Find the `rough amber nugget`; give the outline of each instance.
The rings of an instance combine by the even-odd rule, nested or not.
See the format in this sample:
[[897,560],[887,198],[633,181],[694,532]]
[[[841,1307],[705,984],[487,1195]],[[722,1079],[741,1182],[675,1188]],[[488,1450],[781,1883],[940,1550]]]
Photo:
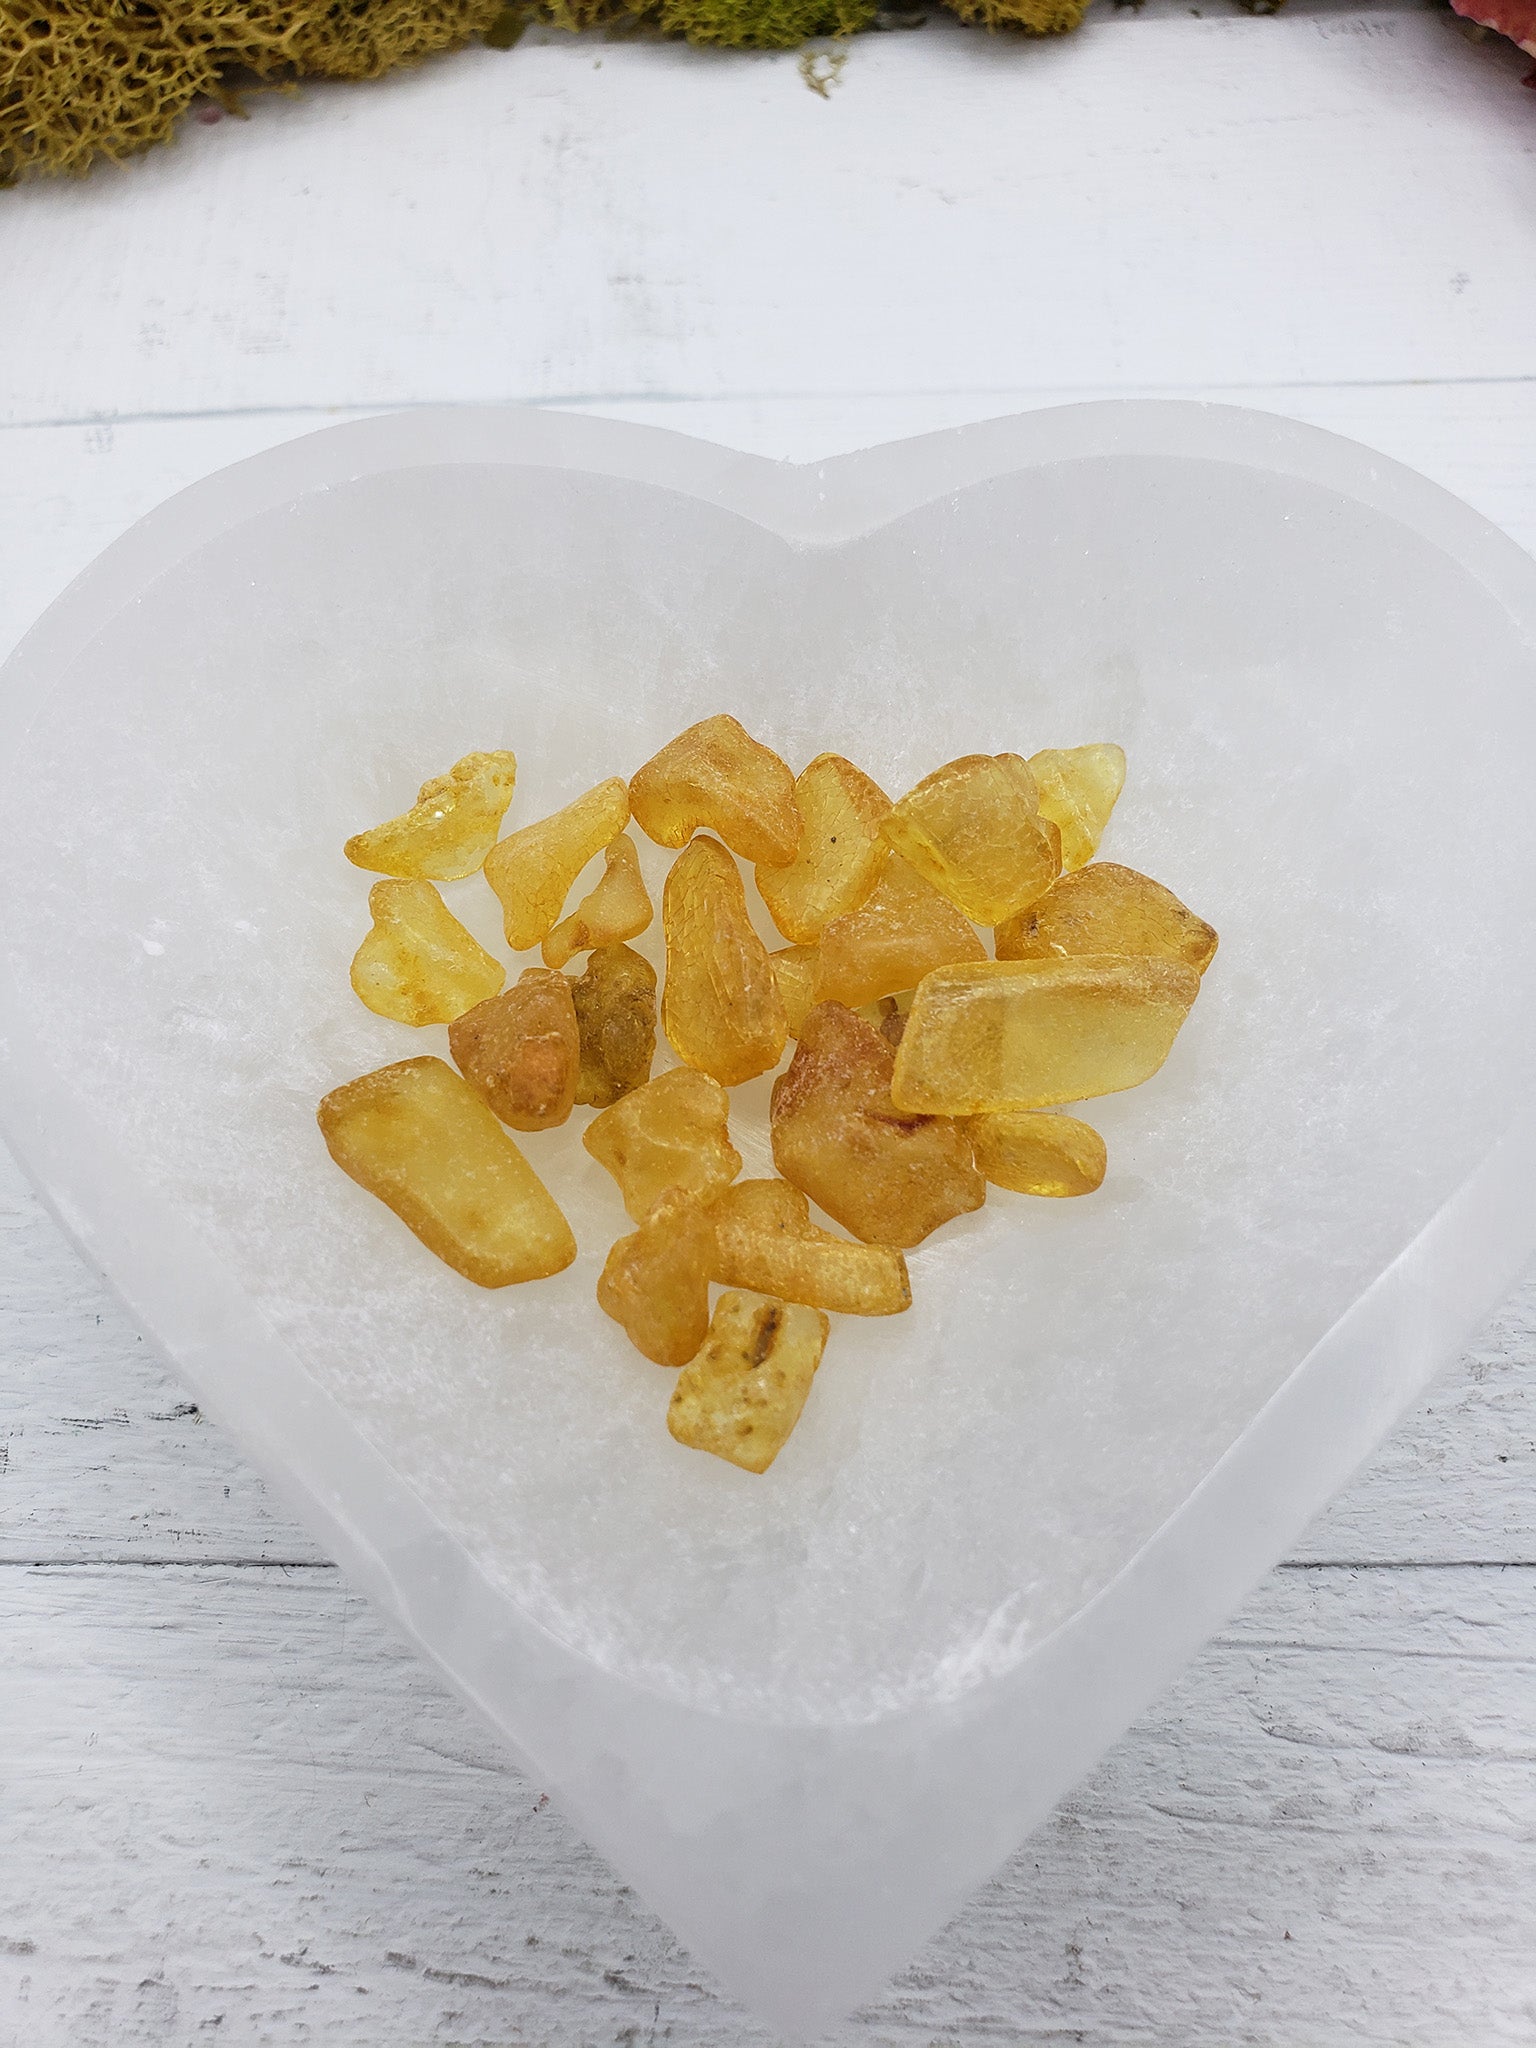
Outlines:
[[783,864],[793,860],[801,840],[801,823],[791,771],[777,754],[751,737],[734,717],[722,714],[706,719],[678,735],[633,776],[629,791],[634,818],[651,839],[666,847],[682,848],[699,829],[714,832],[739,856],[755,863]]
[[706,1340],[695,1358],[682,1369],[668,1408],[668,1428],[675,1441],[710,1453],[758,1475],[768,1469],[798,1422],[823,1353],[829,1328],[828,1317],[819,1310],[748,1293],[728,1292],[719,1298]]
[[629,818],[627,790],[622,779],[614,776],[550,816],[511,834],[494,846],[484,862],[485,877],[501,902],[507,943],[515,952],[540,944],[559,918],[571,887],[582,868],[624,830]]
[[389,880],[373,884],[368,902],[374,923],[351,963],[351,986],[365,1005],[378,1014],[415,1026],[449,1022],[500,989],[506,976],[503,966],[484,950],[446,908],[437,889],[430,882]]
[[1106,1147],[1099,1133],[1078,1119],[1044,1110],[1000,1112],[975,1116],[969,1124],[977,1165],[989,1183],[1018,1192],[1047,1197],[1072,1197],[1092,1192],[1102,1184],[1106,1169]]
[[1041,814],[1059,826],[1062,843],[1062,868],[1067,871],[1077,870],[1093,858],[1125,781],[1126,759],[1123,749],[1113,744],[1093,744],[1070,749],[1047,749],[1029,757],[1038,788]]
[[876,887],[863,906],[830,922],[821,938],[816,986],[817,1001],[832,1000],[853,1008],[911,988],[936,966],[986,958],[985,948],[975,929],[947,899],[901,857],[890,857]]
[[642,876],[634,843],[623,833],[605,849],[605,873],[589,894],[580,901],[575,911],[554,928],[543,941],[542,953],[546,966],[562,969],[575,953],[622,942],[643,933],[652,921],[653,907]]
[[325,1096],[317,1116],[330,1155],[356,1182],[388,1205],[428,1248],[466,1278],[489,1288],[550,1276],[572,1263],[577,1247],[566,1219],[521,1152],[474,1089],[442,1060],[420,1056],[368,1073]]
[[982,1206],[986,1184],[975,1166],[967,1129],[950,1119],[900,1113],[891,1101],[892,1050],[878,1031],[838,1003],[823,1003],[810,1013],[790,1068],[775,1082],[771,1102],[771,1147],[779,1172],[852,1233],[867,1242],[909,1249],[950,1218]]
[[1217,950],[1218,934],[1162,885],[1132,869],[1107,862],[1097,862],[1063,877],[1043,899],[995,931],[996,953],[998,960],[1079,956],[1089,954],[1142,955],[1177,960],[1203,973]]
[[769,960],[784,1005],[788,1034],[797,1038],[806,1016],[817,1000],[816,985],[819,962],[819,949],[813,946],[796,945],[770,953]]
[[1200,987],[1199,975],[1183,963],[1146,957],[1085,956],[1081,958],[993,962],[938,970],[919,986],[896,1057],[892,1096],[902,1111],[963,1115],[996,1110],[1039,1108],[1108,1094],[1137,1086],[1161,1067]]
[[637,1221],[644,1221],[663,1194],[680,1187],[706,1203],[730,1183],[740,1170],[741,1157],[728,1138],[729,1099],[724,1088],[707,1076],[684,1067],[664,1073],[626,1096],[592,1120],[583,1136],[584,1148],[612,1174],[622,1193],[627,1211]]
[[692,1195],[678,1189],[663,1196],[637,1231],[613,1244],[597,1286],[598,1305],[624,1328],[632,1343],[647,1357],[663,1366],[682,1366],[695,1356],[707,1335],[710,1321],[709,1292],[715,1253],[712,1217]]
[[625,945],[610,945],[593,950],[584,973],[570,983],[579,1032],[580,1062],[575,1101],[602,1110],[649,1080],[656,1040],[656,974],[648,961]]
[[512,988],[474,1007],[449,1025],[449,1048],[455,1063],[503,1122],[520,1131],[544,1130],[565,1123],[573,1107],[580,1060],[579,1032],[569,982],[563,974],[540,968],[528,968]]
[[510,751],[470,753],[445,774],[428,780],[420,788],[417,803],[404,814],[346,841],[345,856],[360,867],[404,879],[458,880],[478,870],[496,839],[514,790],[516,759]]
[[782,1055],[787,1035],[785,1008],[766,949],[750,923],[740,871],[720,842],[701,836],[672,863],[662,898],[667,967],[662,1000],[663,1029],[680,1059],[731,1087],[773,1067]]
[[756,883],[776,926],[791,942],[813,944],[829,920],[857,908],[873,890],[887,855],[879,826],[891,808],[890,799],[867,775],[841,756],[826,752],[813,760],[795,781],[795,794],[804,829],[796,857],[784,866],[759,865]]
[[885,838],[914,868],[968,917],[988,926],[999,923],[1042,895],[1060,871],[1056,850],[1037,813],[1028,766],[1016,757],[974,755],[953,760],[924,779],[896,805],[881,825]]
[[910,1307],[911,1295],[905,1259],[900,1251],[884,1245],[850,1242],[811,1223],[805,1193],[782,1180],[755,1180],[735,1183],[717,1201],[712,1212],[716,1243],[715,1279],[727,1286],[746,1288],[829,1311],[860,1315],[888,1315]]

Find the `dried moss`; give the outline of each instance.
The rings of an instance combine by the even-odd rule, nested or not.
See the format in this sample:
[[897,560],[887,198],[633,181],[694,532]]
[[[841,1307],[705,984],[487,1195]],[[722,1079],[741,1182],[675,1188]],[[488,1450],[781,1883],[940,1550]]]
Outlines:
[[[228,98],[231,79],[283,85],[309,76],[364,81],[485,35],[495,46],[509,47],[526,21],[563,29],[658,34],[710,45],[787,50],[815,37],[844,36],[875,24],[878,0],[532,0],[510,8],[505,0],[0,0],[0,183],[32,173],[82,173],[100,158],[120,159],[170,138],[190,104],[201,96]],[[947,0],[960,19],[1043,34],[1076,27],[1086,0]]]

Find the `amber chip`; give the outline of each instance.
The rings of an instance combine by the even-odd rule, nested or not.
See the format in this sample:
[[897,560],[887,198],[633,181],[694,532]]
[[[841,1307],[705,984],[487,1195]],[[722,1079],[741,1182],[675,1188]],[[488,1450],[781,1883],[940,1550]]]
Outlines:
[[712,1212],[716,1243],[715,1279],[727,1286],[745,1288],[830,1311],[858,1315],[889,1315],[910,1307],[911,1291],[903,1253],[886,1245],[856,1243],[826,1231],[810,1221],[805,1193],[782,1180],[753,1180],[734,1183],[717,1200]]
[[666,973],[662,1001],[663,1029],[679,1058],[727,1086],[734,1086],[775,1066],[783,1053],[787,1032],[785,1008],[767,951],[750,922],[740,871],[720,842],[700,836],[677,857],[667,877],[663,897]]
[[574,1261],[577,1246],[566,1219],[512,1139],[470,1084],[440,1059],[420,1056],[368,1073],[328,1094],[319,1106],[318,1121],[332,1158],[361,1186],[384,1202],[432,1252],[469,1280],[491,1289],[555,1274]]
[[867,775],[838,754],[819,754],[801,773],[793,786],[804,829],[795,858],[783,866],[759,865],[756,874],[758,888],[774,922],[786,938],[801,945],[814,943],[829,920],[857,908],[873,891],[887,855],[879,826],[891,809],[890,799]]
[[523,1131],[543,1130],[564,1123],[573,1108],[580,1061],[579,1031],[569,983],[563,974],[536,967],[527,969],[512,988],[475,1006],[449,1024],[449,1048],[456,1065],[504,1123]]
[[1068,872],[1083,867],[1095,854],[1125,781],[1126,759],[1123,749],[1116,744],[1092,744],[1069,749],[1046,749],[1030,757],[1029,763],[1038,789],[1041,814],[1056,823],[1061,833],[1062,868]]
[[966,916],[988,926],[998,924],[1045,893],[1061,869],[1058,849],[1039,818],[1030,768],[1017,756],[971,755],[954,760],[929,775],[895,805],[881,827],[884,836],[900,855]]
[[1087,956],[1069,959],[1006,961],[939,969],[919,986],[896,1057],[892,1099],[904,1112],[966,1115],[994,1110],[1039,1108],[1123,1091],[1149,1078],[1163,1063],[1201,985],[1197,972],[1179,962],[1143,957]]
[[854,1008],[913,987],[934,967],[987,958],[979,934],[954,905],[900,856],[890,857],[872,894],[860,907],[829,922],[818,947],[817,1001],[832,1000]]
[[561,921],[543,940],[542,953],[546,966],[562,969],[576,953],[623,942],[644,932],[652,922],[653,907],[641,873],[634,842],[623,833],[605,849],[605,873],[572,914]]
[[501,902],[507,943],[516,952],[540,944],[560,918],[567,896],[583,866],[621,834],[629,821],[628,795],[623,779],[613,776],[552,815],[512,833],[493,847],[483,863],[486,879]]
[[794,945],[769,954],[769,963],[775,977],[784,1008],[789,1036],[798,1037],[805,1018],[817,1000],[816,985],[819,963],[819,948],[807,945]]
[[351,986],[364,1004],[378,1014],[415,1027],[449,1022],[502,988],[506,971],[449,912],[436,888],[427,881],[386,880],[375,883],[368,894],[373,926],[356,953],[350,969]]
[[878,1031],[838,1003],[822,1003],[808,1016],[793,1061],[773,1086],[770,1115],[773,1158],[780,1173],[853,1234],[867,1242],[910,1249],[949,1219],[982,1206],[986,1184],[975,1166],[968,1131],[953,1119],[898,1112],[891,1098],[893,1051]]
[[494,843],[513,794],[516,774],[516,757],[509,751],[469,753],[444,774],[422,783],[416,804],[406,813],[349,839],[343,852],[358,867],[405,879],[450,880],[464,878],[479,869]]
[[1066,875],[1037,904],[996,929],[996,955],[999,960],[1082,956],[1087,954],[1142,955],[1180,961],[1203,974],[1217,950],[1218,934],[1164,886],[1134,870],[1108,862],[1097,862]]
[[663,1366],[682,1366],[695,1356],[709,1332],[709,1290],[716,1253],[712,1217],[692,1195],[676,1188],[661,1197],[637,1231],[613,1244],[597,1286],[598,1305],[624,1328],[632,1343],[647,1357]]
[[816,1309],[739,1291],[720,1296],[704,1345],[679,1376],[668,1410],[668,1430],[679,1443],[717,1456],[751,1473],[767,1471],[799,1421],[824,1349],[829,1327],[827,1315]]
[[1106,1147],[1100,1134],[1081,1120],[1046,1110],[992,1112],[968,1120],[977,1165],[989,1183],[1025,1194],[1062,1198],[1094,1192],[1102,1183],[1106,1169]]
[[728,1185],[740,1171],[741,1157],[729,1140],[728,1128],[729,1099],[724,1088],[706,1075],[685,1067],[666,1072],[625,1096],[592,1120],[583,1136],[584,1148],[610,1172],[619,1186],[628,1212],[637,1221],[644,1221],[659,1198],[673,1188],[683,1188],[705,1203]]
[[607,1107],[649,1080],[656,1045],[656,974],[649,962],[624,944],[595,948],[582,975],[570,982],[581,1048],[575,1101],[601,1109]]
[[789,863],[798,851],[802,829],[792,773],[780,757],[748,734],[735,718],[721,713],[692,726],[662,748],[631,780],[629,794],[635,822],[657,843],[670,848],[684,848],[698,830],[711,831],[744,860],[772,864]]

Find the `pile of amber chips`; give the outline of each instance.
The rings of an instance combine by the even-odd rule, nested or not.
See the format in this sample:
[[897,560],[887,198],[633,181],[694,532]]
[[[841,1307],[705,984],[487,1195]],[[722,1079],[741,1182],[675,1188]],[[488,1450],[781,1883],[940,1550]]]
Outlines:
[[[1046,1198],[1091,1194],[1107,1171],[1102,1137],[1061,1107],[1137,1086],[1164,1062],[1217,947],[1216,933],[1153,879],[1093,858],[1124,781],[1125,755],[1113,744],[954,759],[894,802],[850,760],[823,753],[798,775],[727,714],[691,726],[625,781],[612,776],[552,815],[500,836],[516,782],[511,752],[474,753],[423,785],[413,809],[346,842],[348,859],[382,876],[369,893],[373,924],[352,962],[352,988],[374,1012],[411,1026],[447,1024],[450,1059],[412,1057],[347,1082],[323,1099],[318,1120],[333,1158],[456,1271],[486,1288],[539,1279],[569,1266],[578,1248],[561,1208],[511,1134],[544,1131],[591,1107],[583,1145],[612,1174],[636,1228],[608,1250],[596,1298],[644,1356],[677,1372],[667,1418],[674,1439],[760,1474],[794,1430],[820,1364],[832,1314],[899,1315],[912,1301],[906,1252],[985,1201],[988,1184]],[[498,897],[508,948],[541,956],[507,989],[505,967],[450,913],[435,884],[479,873]],[[793,1055],[772,1086],[769,1130],[777,1178],[741,1181],[728,1090],[778,1067],[793,1040]],[[630,825],[676,853],[664,887],[660,1028],[680,1064],[653,1077],[658,1015],[656,972],[628,943],[653,922]],[[787,945],[767,949],[748,909],[752,885]],[[567,913],[577,877],[601,853],[602,877]]]

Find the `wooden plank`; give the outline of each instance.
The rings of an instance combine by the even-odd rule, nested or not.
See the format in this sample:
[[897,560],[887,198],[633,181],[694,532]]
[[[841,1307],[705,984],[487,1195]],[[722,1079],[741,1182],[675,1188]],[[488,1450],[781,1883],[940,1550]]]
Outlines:
[[[713,1995],[672,1940],[333,1572],[124,1569],[1,1572],[11,1615],[0,1673],[0,1724],[7,1730],[7,1854],[0,1861],[0,2041],[28,2048],[153,2048],[210,2037],[361,2048],[406,2042],[764,2048],[768,2037]],[[1342,2039],[1385,2048],[1524,2048],[1532,2036],[1536,1892],[1536,1670],[1530,1635],[1533,1571],[1284,1572],[900,1981],[888,1999],[830,2037],[845,2048],[937,2048],[950,2043],[1092,2042],[1095,2048],[1307,2048]]]
[[1098,11],[1078,38],[1043,45],[932,23],[921,35],[860,38],[828,98],[806,91],[793,54],[752,56],[530,36],[510,55],[476,49],[375,85],[257,97],[248,122],[187,127],[178,146],[80,184],[33,185],[6,195],[0,215],[0,272],[12,286],[0,339],[0,417],[18,422],[207,409],[644,395],[947,393],[1136,382],[1187,386],[1528,376],[1536,306],[1536,167],[1517,53],[1468,41],[1430,11],[1299,5],[1275,20],[1182,8],[1137,20]]

